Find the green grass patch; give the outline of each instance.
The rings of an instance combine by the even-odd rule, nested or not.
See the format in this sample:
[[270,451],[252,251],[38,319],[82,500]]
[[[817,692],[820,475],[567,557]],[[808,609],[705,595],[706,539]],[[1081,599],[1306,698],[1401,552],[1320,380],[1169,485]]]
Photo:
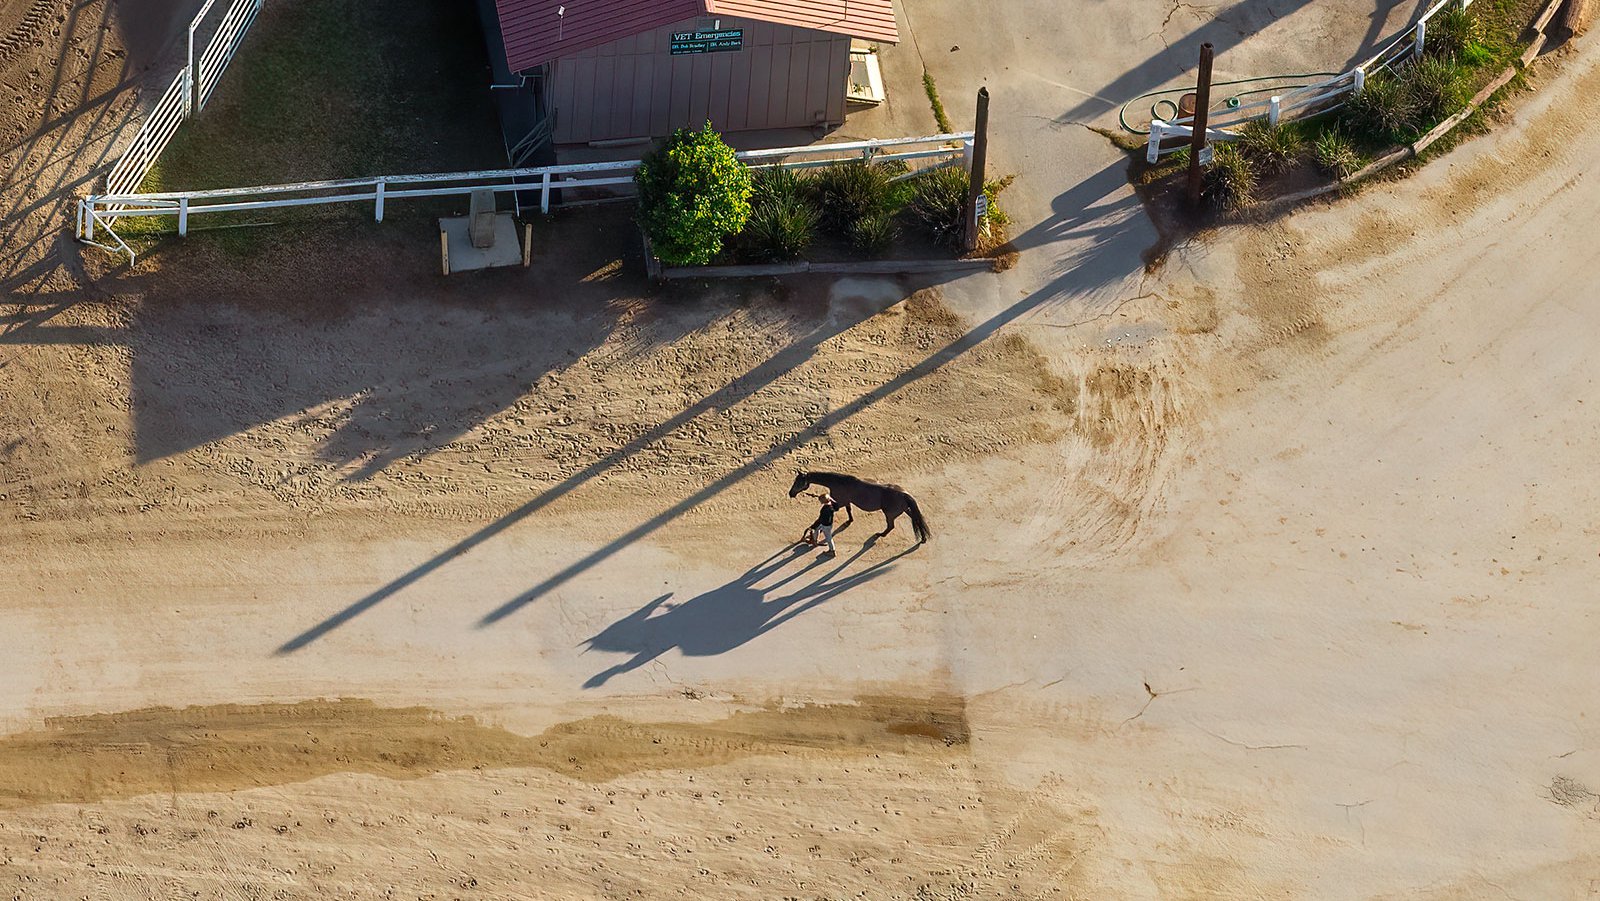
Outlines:
[[930,72],[924,67],[923,78],[923,84],[939,131],[943,134],[954,133],[954,128],[944,108],[935,82]]
[[292,0],[267,5],[203,111],[183,126],[144,185],[145,190],[186,190],[429,171],[448,171],[505,165],[504,151],[490,94],[484,41],[473,5],[445,0]]

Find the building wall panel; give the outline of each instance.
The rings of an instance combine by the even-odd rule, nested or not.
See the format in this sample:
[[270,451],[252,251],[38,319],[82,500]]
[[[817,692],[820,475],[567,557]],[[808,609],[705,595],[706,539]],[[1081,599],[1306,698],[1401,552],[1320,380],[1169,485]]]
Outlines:
[[844,120],[849,38],[838,34],[720,16],[720,28],[744,28],[744,46],[740,51],[672,56],[669,51],[672,32],[711,28],[712,19],[692,19],[632,35],[558,59],[552,67],[555,107],[555,136],[557,143],[580,143],[617,139],[665,136],[678,127],[698,128],[708,118],[723,131],[811,126],[820,123],[837,124]]

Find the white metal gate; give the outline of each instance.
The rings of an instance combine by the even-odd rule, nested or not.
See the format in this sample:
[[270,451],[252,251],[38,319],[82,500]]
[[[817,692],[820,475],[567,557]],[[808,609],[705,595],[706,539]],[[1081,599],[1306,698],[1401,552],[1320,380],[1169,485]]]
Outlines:
[[[130,145],[108,174],[105,193],[112,195],[132,194],[138,190],[183,121],[200,111],[208,100],[262,6],[265,0],[230,0],[219,15],[212,15],[217,0],[208,0],[189,25],[186,62],[152,108]],[[114,218],[116,210],[107,210],[101,215]]]

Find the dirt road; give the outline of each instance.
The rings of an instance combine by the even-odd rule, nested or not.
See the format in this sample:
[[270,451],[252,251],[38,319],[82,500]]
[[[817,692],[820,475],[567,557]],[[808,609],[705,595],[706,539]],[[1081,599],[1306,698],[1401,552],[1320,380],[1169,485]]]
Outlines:
[[[0,884],[23,898],[741,897],[1587,898],[1600,888],[1600,737],[1596,727],[1595,586],[1600,312],[1581,288],[1600,252],[1579,236],[1600,205],[1586,156],[1600,57],[1590,46],[1501,129],[1404,181],[1262,228],[1228,230],[1182,249],[1153,276],[1138,261],[1153,237],[1111,162],[1021,229],[1031,246],[1018,269],[924,289],[877,280],[644,298],[625,259],[557,254],[526,274],[438,286],[403,228],[354,239],[386,267],[352,273],[323,245],[290,242],[243,258],[203,241],[170,249],[82,295],[12,298],[0,311],[2,633],[11,637],[0,675]],[[793,555],[786,547],[812,512],[783,495],[795,466],[850,468],[902,482],[930,514],[936,539],[914,551],[905,528],[869,543],[870,515],[842,533],[838,561]],[[527,282],[578,286],[555,299]]]

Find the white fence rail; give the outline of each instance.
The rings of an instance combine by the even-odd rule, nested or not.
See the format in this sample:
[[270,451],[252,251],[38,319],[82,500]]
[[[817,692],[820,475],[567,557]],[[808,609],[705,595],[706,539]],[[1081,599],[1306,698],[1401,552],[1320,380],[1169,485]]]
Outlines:
[[[261,8],[263,0],[233,0],[195,66],[194,77],[195,105],[197,110],[203,108],[215,90],[221,76],[234,56]],[[190,24],[190,45],[192,49],[196,24]]]
[[[1436,0],[1413,25],[1392,40],[1370,58],[1348,71],[1331,78],[1238,106],[1208,113],[1207,140],[1229,141],[1236,137],[1235,131],[1250,121],[1264,119],[1274,125],[1286,118],[1291,119],[1328,112],[1340,106],[1347,97],[1363,90],[1368,77],[1421,56],[1425,46],[1428,23],[1434,16],[1449,8],[1466,9],[1474,0]],[[1147,149],[1147,161],[1154,164],[1161,155],[1188,145],[1172,140],[1193,135],[1192,116],[1168,120],[1155,118],[1151,124]]]
[[[208,0],[189,24],[186,63],[152,108],[127,149],[107,175],[106,194],[127,194],[137,191],[182,123],[203,108],[265,0],[230,0],[220,17],[211,15],[216,0]],[[102,214],[112,219],[115,211],[102,210]]]
[[[80,240],[133,257],[132,249],[110,228],[118,217],[175,216],[178,235],[186,235],[190,218],[196,215],[316,205],[371,202],[376,220],[383,221],[386,203],[391,200],[466,195],[483,190],[517,195],[538,192],[540,212],[549,212],[554,192],[581,189],[603,189],[613,193],[627,193],[641,160],[621,161],[451,173],[398,175],[182,192],[137,193],[127,192],[90,196],[80,200],[75,231]],[[788,147],[738,152],[737,157],[751,167],[811,168],[852,160],[919,162],[925,169],[957,164],[970,165],[972,131],[928,136]],[[102,234],[108,235],[114,245],[99,242]]]

